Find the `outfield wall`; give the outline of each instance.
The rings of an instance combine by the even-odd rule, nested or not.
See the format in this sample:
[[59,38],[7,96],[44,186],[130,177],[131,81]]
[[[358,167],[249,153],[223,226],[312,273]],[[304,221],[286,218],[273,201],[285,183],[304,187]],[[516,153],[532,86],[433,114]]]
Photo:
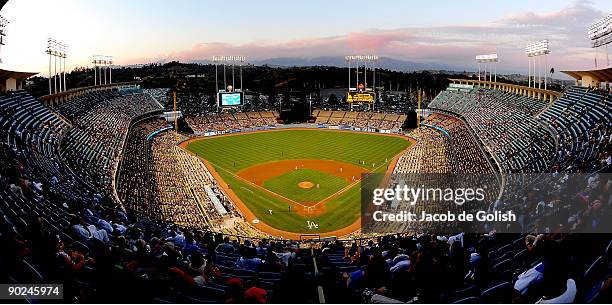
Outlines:
[[292,124],[276,125],[272,125],[261,127],[246,128],[225,130],[223,131],[197,132],[193,133],[195,137],[205,137],[228,134],[266,130],[302,128],[321,129],[341,130],[363,132],[375,133],[390,134],[395,134],[404,135],[404,133],[399,132],[395,132],[391,130],[386,129],[364,128],[359,128],[351,126],[345,125],[330,125],[326,124],[306,123],[301,124]]

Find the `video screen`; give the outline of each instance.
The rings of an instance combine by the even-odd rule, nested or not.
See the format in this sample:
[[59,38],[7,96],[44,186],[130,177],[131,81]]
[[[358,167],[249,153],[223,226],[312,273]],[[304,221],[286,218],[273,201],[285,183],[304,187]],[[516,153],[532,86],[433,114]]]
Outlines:
[[238,92],[235,92],[231,93],[219,93],[219,102],[221,107],[236,106],[242,105],[242,93]]
[[608,52],[612,44],[612,0],[415,1],[329,0],[273,1],[202,1],[0,0],[0,304],[612,304],[612,63]]

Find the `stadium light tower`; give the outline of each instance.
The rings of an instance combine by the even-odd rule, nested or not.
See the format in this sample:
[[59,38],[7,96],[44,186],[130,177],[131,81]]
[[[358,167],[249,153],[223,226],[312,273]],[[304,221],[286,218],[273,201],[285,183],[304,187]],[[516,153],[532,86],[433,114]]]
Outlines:
[[[353,102],[361,103],[362,102],[368,102],[374,111],[374,106],[376,99],[376,64],[380,57],[376,55],[348,55],[344,57],[348,64],[348,83],[347,100],[352,107]],[[372,88],[368,90],[368,80],[367,75],[368,63],[371,63],[371,69],[373,73],[372,84]],[[356,74],[356,85],[353,89],[351,79],[351,63],[356,62],[355,68]],[[359,76],[360,62],[363,62],[363,84],[360,83]],[[368,100],[362,100],[363,96]],[[371,90],[371,94],[367,92]]]
[[[357,92],[359,85],[359,76],[360,62],[363,62],[364,74],[364,82],[363,91],[367,90],[367,64],[368,62],[372,63],[371,68],[373,72],[373,83],[372,87],[374,92],[376,85],[376,72],[375,74],[376,67],[376,63],[379,59],[379,56],[375,55],[348,55],[344,57],[348,64],[349,73],[348,80],[348,88],[349,92],[352,90]],[[351,63],[356,62],[355,69],[357,73],[356,80],[356,85],[353,89],[351,86]]]
[[[225,56],[213,56],[212,60],[215,65],[215,85],[217,97],[218,99],[218,93],[221,92],[219,88],[218,75],[218,65],[223,65],[223,72],[224,90],[230,91],[230,86],[227,85],[226,72],[226,65],[231,65],[232,79],[231,90],[236,90],[235,83],[234,69],[237,62],[239,64],[240,84],[240,91],[243,91],[243,85],[242,68],[243,64],[246,60],[246,56],[223,55]],[[217,99],[217,105],[220,103]]]
[[610,65],[608,50],[608,45],[612,40],[612,13],[607,16],[594,22],[593,24],[589,25],[587,29],[589,38],[595,51],[595,69],[598,66],[597,61],[597,51],[599,47],[605,46],[606,58],[606,66],[609,67]]
[[[525,50],[525,52],[528,57],[529,70],[528,75],[528,86],[536,88],[536,62],[537,64],[537,88],[541,90],[542,84],[541,77],[542,73],[541,64],[541,58],[543,57],[545,62],[544,81],[544,89],[547,90],[547,76],[546,74],[548,70],[547,56],[550,54],[549,44],[549,40],[543,40],[528,44]],[[532,61],[533,63],[533,70],[532,67]],[[533,81],[531,80],[533,75]]]
[[[107,84],[112,84],[112,71],[113,57],[106,55],[92,55],[92,62],[94,65],[94,86],[99,85]],[[107,75],[106,70],[110,70],[109,71],[108,83],[106,75]]]
[[237,62],[239,64],[240,82],[240,90],[242,91],[243,87],[242,76],[242,66],[246,59],[246,56],[228,56],[213,56],[213,61],[215,64],[215,74],[217,93],[218,91],[218,76],[217,78],[218,66],[219,64],[223,65],[224,77],[224,86],[227,90],[227,82],[225,68],[226,70],[226,65],[231,65],[232,73],[232,88],[235,88],[235,66]]
[[[48,38],[47,43],[47,48],[46,52],[49,56],[49,94],[61,92],[66,90],[65,77],[65,63],[67,56],[67,51],[68,45],[64,43],[58,41],[52,38]],[[57,69],[57,62],[59,58],[60,64],[60,72],[58,76]],[[53,62],[53,81],[52,78],[52,60]]]
[[[6,32],[5,30],[9,22],[9,21],[2,16],[0,16],[0,48],[5,45],[4,40],[5,35],[6,37]],[[2,59],[0,57],[0,63],[2,63]]]
[[68,47],[68,45],[64,43],[60,43],[59,45],[60,51],[61,49],[60,56],[60,69],[62,72],[61,71],[60,87],[63,87],[62,91],[66,91],[66,62]]
[[[494,53],[496,54],[479,55],[475,57],[476,61],[478,65],[478,72],[479,82],[481,79],[481,64],[484,64],[484,79],[486,82],[487,78],[487,72],[486,74],[487,68],[487,64],[489,67],[489,81],[494,81],[496,82],[496,66],[499,61],[498,56],[498,54]],[[492,64],[495,72],[493,73],[492,72],[491,66]],[[492,76],[494,74],[494,80]]]

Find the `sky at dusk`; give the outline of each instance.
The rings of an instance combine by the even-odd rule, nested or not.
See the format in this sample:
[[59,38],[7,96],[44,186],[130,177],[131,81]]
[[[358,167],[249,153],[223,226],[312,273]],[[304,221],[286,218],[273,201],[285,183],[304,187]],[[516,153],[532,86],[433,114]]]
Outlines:
[[[422,63],[434,63],[457,67],[477,68],[473,57],[479,54],[498,53],[501,61],[498,66],[498,73],[528,72],[524,48],[527,43],[543,39],[550,40],[551,53],[548,63],[557,70],[590,68],[594,66],[595,51],[590,46],[586,31],[587,25],[612,12],[612,0],[577,1],[555,0],[528,1],[524,0],[502,1],[441,1],[341,0],[279,1],[275,0],[253,1],[123,0],[9,0],[0,14],[11,21],[7,28],[6,45],[1,48],[2,68],[47,73],[48,57],[45,53],[47,38],[52,37],[70,44],[67,68],[91,65],[91,55],[96,54],[113,55],[117,65],[138,64],[171,60],[188,61],[209,59],[214,55],[244,55],[252,59],[287,57],[309,58],[353,54],[371,54]],[[599,51],[599,62],[605,64],[605,48]]]

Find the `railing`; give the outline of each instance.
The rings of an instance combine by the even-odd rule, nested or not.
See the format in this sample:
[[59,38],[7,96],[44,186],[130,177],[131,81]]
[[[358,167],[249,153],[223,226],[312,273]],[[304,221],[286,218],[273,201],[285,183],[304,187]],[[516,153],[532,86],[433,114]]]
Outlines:
[[547,90],[525,86],[512,84],[497,82],[485,81],[466,79],[449,79],[450,82],[462,84],[464,83],[487,88],[496,89],[509,92],[513,92],[519,95],[527,96],[536,99],[540,99],[540,97],[544,100],[548,100],[549,104],[563,95],[563,93],[561,92],[551,90]]
[[[314,254],[314,249],[311,244],[311,254],[313,262],[314,274],[315,280],[318,280],[320,275],[319,272],[315,255]],[[325,298],[323,289],[322,285],[318,284],[317,286],[317,290],[318,298],[320,304],[325,304]]]
[[113,164],[111,185],[113,198],[125,211],[125,207],[122,202],[119,198],[117,191],[117,181],[119,180],[121,171],[120,171],[123,161],[123,157],[125,149],[127,145],[127,139],[134,125],[144,120],[154,117],[163,113],[163,109],[158,109],[147,112],[136,117],[132,118],[127,131],[123,136],[121,147],[121,149],[116,159]]

